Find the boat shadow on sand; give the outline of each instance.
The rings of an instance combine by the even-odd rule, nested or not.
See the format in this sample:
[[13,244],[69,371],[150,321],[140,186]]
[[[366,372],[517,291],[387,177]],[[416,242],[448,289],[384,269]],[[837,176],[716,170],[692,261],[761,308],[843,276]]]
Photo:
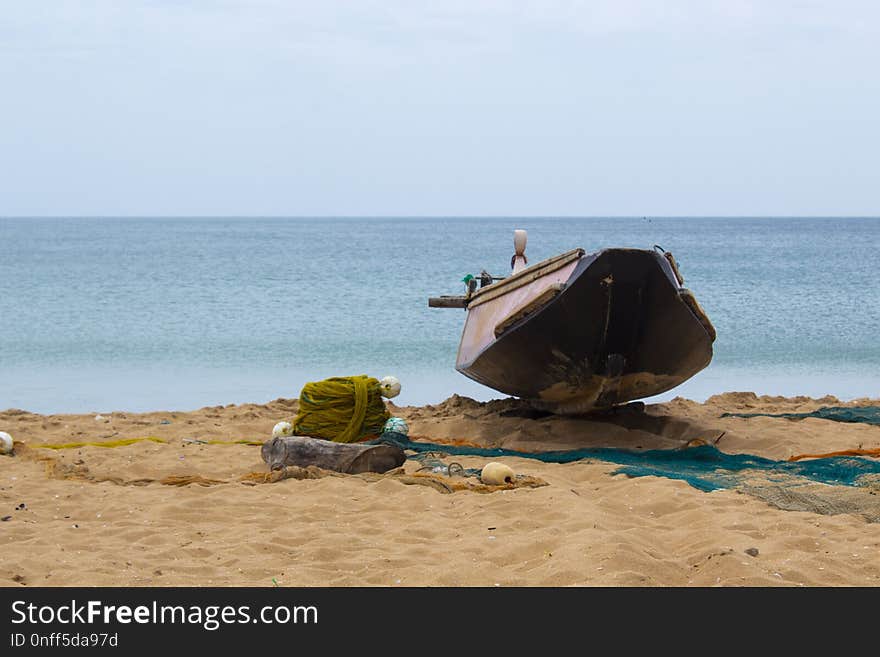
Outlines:
[[421,408],[405,407],[396,410],[411,423],[411,432],[431,440],[466,442],[484,446],[531,452],[539,452],[599,447],[614,447],[624,449],[670,449],[703,444],[714,444],[725,435],[725,430],[701,420],[678,416],[661,406],[647,406],[639,401],[615,408],[576,415],[557,415],[535,407],[525,400],[511,398],[482,402],[454,395],[442,403]]
[[[600,425],[610,425],[624,430],[650,434],[665,439],[680,440],[685,444],[707,444],[707,434],[717,431],[716,441],[722,437],[726,431],[709,429],[699,423],[667,415],[653,415],[646,413],[646,405],[642,402],[632,402],[622,406],[580,414],[565,416],[571,420]],[[552,412],[533,407],[526,402],[521,405],[498,413],[502,417],[515,417],[536,420],[546,419],[556,417]]]

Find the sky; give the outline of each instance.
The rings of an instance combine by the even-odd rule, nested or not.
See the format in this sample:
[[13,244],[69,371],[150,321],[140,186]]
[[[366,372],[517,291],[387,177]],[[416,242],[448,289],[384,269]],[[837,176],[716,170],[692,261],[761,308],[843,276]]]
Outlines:
[[478,0],[298,1],[294,0],[0,0],[0,216],[215,216],[540,215],[544,216],[743,215],[879,215],[880,209],[880,5],[873,1],[697,0],[494,1]]

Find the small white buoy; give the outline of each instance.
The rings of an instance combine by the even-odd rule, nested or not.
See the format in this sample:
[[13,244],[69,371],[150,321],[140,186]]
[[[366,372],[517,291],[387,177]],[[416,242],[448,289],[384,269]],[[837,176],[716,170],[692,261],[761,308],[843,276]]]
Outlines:
[[0,431],[0,454],[6,455],[12,453],[14,445],[11,435],[5,432]]
[[285,421],[281,421],[276,424],[273,429],[272,434],[273,438],[284,437],[288,437],[293,435],[293,428],[290,422]]
[[501,485],[514,482],[516,476],[512,468],[504,464],[496,462],[490,462],[485,465],[481,472],[480,478],[482,483],[489,485]]
[[380,391],[382,396],[386,398],[392,398],[397,396],[401,390],[401,385],[398,379],[393,376],[386,376],[380,380]]

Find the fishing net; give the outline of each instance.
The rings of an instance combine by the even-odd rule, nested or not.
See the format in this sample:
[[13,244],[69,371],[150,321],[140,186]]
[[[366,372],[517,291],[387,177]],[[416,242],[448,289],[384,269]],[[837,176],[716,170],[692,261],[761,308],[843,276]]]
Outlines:
[[380,383],[377,379],[363,375],[345,377],[335,377],[305,384],[299,396],[299,411],[293,422],[293,434],[315,437],[337,442],[350,443],[366,437],[379,435],[390,416],[380,393]]
[[694,488],[705,491],[738,487],[751,477],[760,476],[767,481],[790,482],[792,477],[799,480],[833,485],[856,486],[875,481],[880,474],[880,462],[860,457],[831,457],[801,462],[777,461],[749,454],[726,454],[710,444],[683,449],[634,451],[615,448],[597,448],[537,453],[496,448],[416,442],[397,432],[386,432],[371,442],[392,444],[417,454],[429,452],[447,454],[453,456],[473,456],[487,458],[515,457],[532,459],[548,463],[568,463],[588,459],[613,463],[621,466],[612,474],[624,474],[631,477],[654,476],[685,481]]
[[880,406],[862,406],[860,407],[823,407],[811,412],[801,413],[724,413],[720,417],[740,417],[744,418],[759,417],[772,417],[794,419],[814,418],[849,423],[861,423],[873,425],[880,425]]

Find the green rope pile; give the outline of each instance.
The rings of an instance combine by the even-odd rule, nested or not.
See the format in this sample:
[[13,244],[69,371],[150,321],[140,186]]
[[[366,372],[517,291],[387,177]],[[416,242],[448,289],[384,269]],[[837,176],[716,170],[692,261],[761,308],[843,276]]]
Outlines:
[[348,377],[335,377],[320,381],[307,383],[302,389],[299,399],[299,411],[292,423],[294,434],[315,437],[345,443],[355,442],[368,436],[375,436],[381,434],[385,423],[390,417],[380,393],[379,382],[376,378],[360,375]]

